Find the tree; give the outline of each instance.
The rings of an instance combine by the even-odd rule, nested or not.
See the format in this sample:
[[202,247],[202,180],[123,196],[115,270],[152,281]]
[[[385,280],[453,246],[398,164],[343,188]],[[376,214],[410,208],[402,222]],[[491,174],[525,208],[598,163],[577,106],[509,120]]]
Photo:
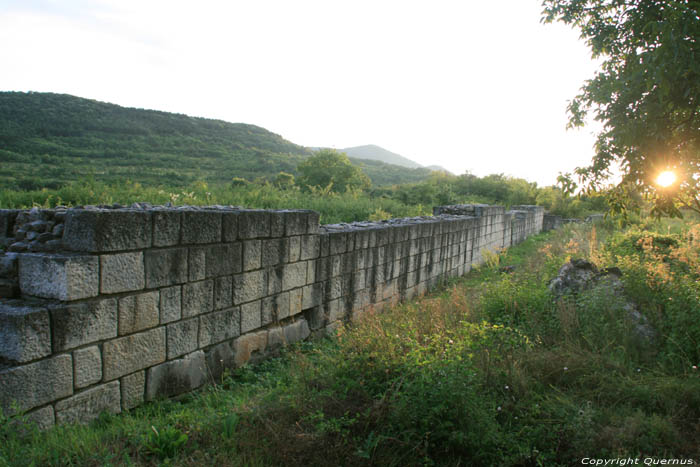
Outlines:
[[[604,125],[597,137],[594,156],[590,167],[576,168],[575,172],[585,191],[597,191],[603,187],[613,168],[618,164],[622,172],[622,181],[610,191],[612,207],[624,210],[627,205],[625,193],[636,191],[653,201],[653,214],[679,214],[678,208],[684,206],[700,212],[700,0],[543,0],[543,22],[559,21],[580,28],[581,36],[591,48],[593,58],[603,59],[600,71],[583,85],[580,93],[569,104],[569,127],[583,126],[589,112]],[[673,171],[677,177],[676,182],[665,188],[654,182],[662,171]],[[563,181],[572,183],[572,175],[567,173]]]
[[313,156],[305,160],[297,166],[298,175],[297,184],[303,189],[307,190],[313,187],[326,188],[330,186],[332,190],[340,193],[355,189],[364,189],[369,187],[371,183],[368,177],[359,167],[352,165],[347,155],[331,149],[321,149]]

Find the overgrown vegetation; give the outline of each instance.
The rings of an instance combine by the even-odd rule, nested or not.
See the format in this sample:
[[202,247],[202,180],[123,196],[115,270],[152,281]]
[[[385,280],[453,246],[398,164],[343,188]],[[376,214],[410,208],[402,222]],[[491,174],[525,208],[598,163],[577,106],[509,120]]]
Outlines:
[[[216,385],[179,401],[160,401],[119,416],[105,416],[90,426],[62,426],[42,434],[7,420],[0,422],[0,465],[156,465],[159,461],[175,465],[572,465],[584,458],[651,457],[699,460],[700,456],[700,353],[700,264],[697,223],[642,221],[620,232],[608,224],[569,225],[559,231],[533,237],[506,252],[489,255],[487,265],[425,297],[379,313],[369,313],[353,325],[342,329],[336,338],[304,344],[258,366],[240,369]],[[620,302],[602,292],[588,292],[555,301],[546,284],[564,262],[573,257],[586,257],[601,267],[620,267],[628,297],[634,300],[657,334],[653,341],[642,339]]]

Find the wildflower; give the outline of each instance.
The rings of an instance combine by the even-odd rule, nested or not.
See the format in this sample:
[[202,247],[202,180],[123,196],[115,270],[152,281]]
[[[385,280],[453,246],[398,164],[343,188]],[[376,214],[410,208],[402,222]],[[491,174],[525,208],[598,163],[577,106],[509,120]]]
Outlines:
[[564,367],[563,369],[564,371],[568,371],[568,367]]
[[693,370],[697,370],[698,368],[698,366],[697,365],[693,365],[692,368]]
[[497,411],[501,411],[502,410],[500,405],[499,407],[498,405],[497,410]]
[[451,339],[448,340],[449,344],[454,344],[454,341]]
[[509,390],[509,386],[507,385],[505,385],[505,390]]
[[641,369],[639,368],[638,367],[636,371],[638,372],[641,372]]

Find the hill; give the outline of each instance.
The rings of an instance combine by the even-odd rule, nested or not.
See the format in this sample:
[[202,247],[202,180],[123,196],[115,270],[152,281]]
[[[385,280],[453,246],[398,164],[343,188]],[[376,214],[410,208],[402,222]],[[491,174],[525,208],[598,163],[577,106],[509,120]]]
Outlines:
[[[294,173],[298,163],[311,154],[311,150],[290,142],[278,135],[258,126],[150,110],[129,108],[63,94],[41,93],[0,92],[0,159],[3,169],[0,175],[0,185],[8,188],[24,190],[59,187],[68,182],[89,176],[109,184],[129,180],[151,186],[186,186],[199,179],[215,184],[228,183],[234,176],[252,180],[260,177],[271,178],[281,171]],[[415,173],[399,167],[364,163],[363,168],[375,185],[414,182],[426,178],[428,172]]]
[[374,160],[382,162],[401,166],[409,168],[421,168],[421,165],[405,157],[387,150],[381,147],[374,145],[365,145],[341,149],[340,151],[346,153],[349,157],[353,157],[361,159]]

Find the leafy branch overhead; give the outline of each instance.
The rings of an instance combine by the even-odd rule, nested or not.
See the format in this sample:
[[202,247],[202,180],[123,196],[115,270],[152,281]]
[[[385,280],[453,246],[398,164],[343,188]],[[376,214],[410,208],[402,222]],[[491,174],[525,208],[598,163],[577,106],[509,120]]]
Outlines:
[[[592,79],[586,81],[580,92],[568,105],[570,127],[583,126],[590,114],[604,125],[596,140],[594,157],[590,166],[577,168],[575,172],[585,191],[600,190],[613,171],[619,166],[623,177],[615,191],[617,198],[614,207],[624,210],[628,205],[621,193],[636,191],[652,201],[654,214],[679,214],[678,208],[686,207],[700,212],[700,44],[700,2],[696,0],[659,1],[655,0],[543,0],[543,23],[558,21],[578,28],[592,52],[592,56],[603,60],[600,69]],[[663,171],[674,171],[676,182],[664,188],[654,181]]]

